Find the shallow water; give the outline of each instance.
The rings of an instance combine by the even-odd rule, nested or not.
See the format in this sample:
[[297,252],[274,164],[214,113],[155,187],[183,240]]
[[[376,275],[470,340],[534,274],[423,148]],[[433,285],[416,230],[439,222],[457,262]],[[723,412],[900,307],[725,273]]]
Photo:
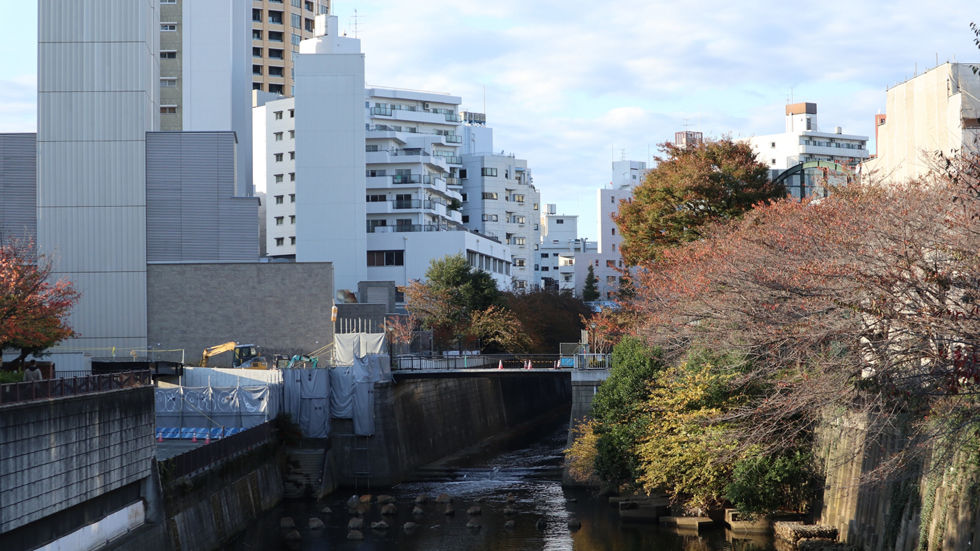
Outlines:
[[[584,491],[563,488],[560,483],[561,450],[566,445],[567,425],[547,428],[510,443],[510,449],[486,450],[445,463],[437,468],[423,469],[415,480],[387,489],[371,489],[372,495],[389,494],[397,500],[397,515],[382,518],[378,504],[371,504],[364,515],[364,541],[347,540],[347,522],[351,517],[345,504],[352,492],[341,490],[319,503],[307,501],[288,501],[262,516],[250,530],[228,548],[240,550],[279,549],[316,550],[478,550],[497,551],[550,550],[610,551],[669,550],[703,551],[716,550],[759,551],[772,549],[771,538],[736,539],[726,530],[719,528],[688,534],[646,523],[624,522],[604,500]],[[432,498],[444,493],[452,497],[455,515],[444,515],[445,506],[430,501],[422,506],[423,515],[412,516],[415,498],[423,493]],[[286,543],[282,538],[279,521],[282,516],[294,517],[303,541]],[[325,529],[313,531],[306,528],[311,515],[320,518],[325,523]],[[372,531],[368,524],[383,519],[392,527],[384,531]],[[570,516],[579,519],[583,526],[574,532],[567,529]],[[409,520],[419,525],[412,533],[405,533],[401,527]],[[465,513],[473,505],[481,507],[482,514],[471,517]],[[466,528],[470,519],[479,524],[480,528]],[[503,511],[508,505],[517,511],[509,516]],[[319,511],[327,505],[334,512],[325,515]],[[514,520],[515,527],[504,528],[506,520]]]

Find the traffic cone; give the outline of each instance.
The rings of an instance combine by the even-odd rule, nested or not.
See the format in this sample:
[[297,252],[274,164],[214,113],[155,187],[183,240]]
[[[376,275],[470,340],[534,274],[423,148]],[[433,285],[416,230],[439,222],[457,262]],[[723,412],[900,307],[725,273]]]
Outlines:
[[502,370],[503,368],[503,363],[501,358],[498,363],[498,370]]
[[556,360],[555,365],[555,369],[559,369],[560,367],[560,360]]
[[210,434],[208,434],[205,439],[204,443],[205,445],[210,444],[211,440],[210,439]]
[[192,433],[192,443],[197,443],[196,431]]
[[162,433],[162,431],[158,431],[158,435],[157,442],[163,442]]

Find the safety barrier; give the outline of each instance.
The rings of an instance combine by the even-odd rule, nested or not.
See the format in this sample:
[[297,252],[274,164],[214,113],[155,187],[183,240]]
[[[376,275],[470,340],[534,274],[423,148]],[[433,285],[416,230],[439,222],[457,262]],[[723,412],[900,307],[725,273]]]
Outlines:
[[400,371],[489,369],[494,368],[519,370],[528,368],[528,361],[531,369],[553,369],[557,367],[571,367],[562,362],[560,356],[555,354],[479,354],[477,355],[436,355],[428,356],[406,355],[396,356],[393,360],[393,370]]
[[0,385],[0,404],[9,404],[54,398],[64,397],[152,385],[150,371],[145,370],[79,377],[46,379],[43,380]]
[[160,462],[160,468],[161,474],[165,473],[174,479],[197,472],[213,465],[227,460],[253,449],[273,441],[276,435],[273,421],[269,421],[225,438],[215,439],[206,445],[202,446]]

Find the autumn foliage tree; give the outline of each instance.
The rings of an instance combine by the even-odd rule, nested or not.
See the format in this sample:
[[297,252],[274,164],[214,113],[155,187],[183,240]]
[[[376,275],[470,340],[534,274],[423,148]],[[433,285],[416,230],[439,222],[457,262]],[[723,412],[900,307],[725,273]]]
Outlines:
[[554,354],[558,352],[561,343],[579,342],[582,327],[581,317],[590,311],[583,301],[568,292],[560,292],[544,290],[522,293],[505,293],[503,299],[507,308],[514,313],[527,335],[529,351],[535,353]]
[[710,224],[739,218],[758,203],[786,197],[785,187],[769,180],[767,167],[756,160],[754,152],[748,144],[725,139],[687,147],[666,143],[660,146],[665,156],[657,159],[659,165],[649,172],[644,182],[635,189],[632,200],[622,202],[614,219],[623,237],[621,249],[624,260],[632,266],[658,258],[665,249],[700,238]]
[[67,317],[80,296],[68,281],[50,282],[51,266],[43,257],[35,257],[32,246],[16,243],[0,245],[0,352],[9,349],[19,350],[19,357],[11,366],[20,365],[28,354],[37,354],[74,335],[73,331],[67,323]]

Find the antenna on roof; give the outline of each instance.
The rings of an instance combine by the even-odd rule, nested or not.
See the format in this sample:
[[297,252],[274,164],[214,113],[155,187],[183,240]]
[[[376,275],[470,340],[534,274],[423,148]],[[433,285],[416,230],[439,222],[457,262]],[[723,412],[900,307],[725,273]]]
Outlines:
[[354,22],[354,37],[357,38],[359,37],[358,34],[359,31],[358,26],[359,15],[358,14],[357,9],[354,9],[354,14],[352,18]]

